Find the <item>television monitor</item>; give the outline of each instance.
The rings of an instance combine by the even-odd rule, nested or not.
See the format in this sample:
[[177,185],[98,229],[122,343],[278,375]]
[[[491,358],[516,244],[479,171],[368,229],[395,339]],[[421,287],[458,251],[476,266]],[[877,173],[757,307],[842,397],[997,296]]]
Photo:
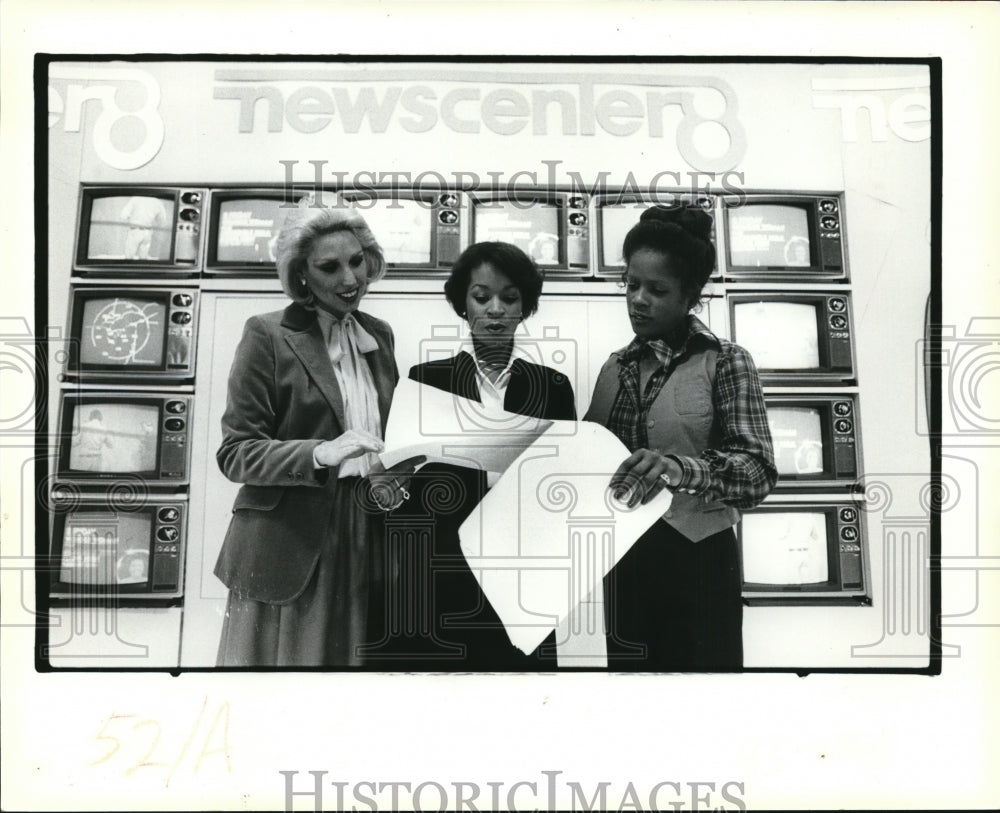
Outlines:
[[117,275],[156,274],[191,275],[199,272],[202,212],[205,189],[176,186],[85,186],[81,187],[77,224],[74,271],[83,274]]
[[864,531],[862,504],[847,500],[831,502],[773,502],[769,500],[744,514],[736,529],[741,549],[744,600],[748,603],[799,604],[870,604],[870,582],[867,543]]
[[727,292],[731,339],[749,351],[765,384],[798,384],[802,383],[845,384],[854,381],[854,350],[849,296],[845,293],[833,294],[801,291]]
[[189,439],[192,397],[181,394],[124,393],[109,391],[63,393],[60,418],[60,443],[57,476],[58,481],[105,487],[119,478],[141,477],[144,487],[178,487],[189,483]]
[[274,187],[249,189],[212,189],[210,193],[209,211],[209,224],[207,228],[205,270],[209,274],[225,274],[242,275],[275,274],[277,237],[289,212],[297,208],[297,201],[308,191]]
[[[54,510],[52,526],[50,597],[58,600],[115,599],[121,604],[148,606],[155,602],[176,603],[183,594],[183,571],[186,536],[186,503],[180,499],[148,497],[137,504],[115,506],[112,495],[68,498],[61,497],[57,488],[53,496]],[[59,505],[64,498],[67,504],[60,510]]]
[[71,289],[69,323],[70,339],[65,374],[69,378],[91,381],[167,382],[178,383],[194,380],[198,293],[196,288],[76,286]]
[[515,244],[533,259],[541,270],[548,275],[583,276],[587,274],[589,246],[589,217],[587,201],[584,196],[570,193],[539,191],[511,191],[502,193],[477,194],[471,197],[471,229],[470,242],[501,241]]
[[[625,236],[632,227],[637,224],[643,212],[654,205],[673,206],[697,206],[713,217],[712,240],[718,252],[714,224],[715,199],[710,196],[671,195],[667,194],[650,195],[618,193],[601,196],[595,199],[595,230],[597,234],[596,276],[618,279],[624,270],[624,260],[622,252]],[[718,277],[718,257],[716,267],[711,277]]]
[[342,190],[338,193],[364,217],[383,251],[390,274],[396,276],[439,276],[447,272],[461,253],[463,221],[466,213],[463,193],[445,189],[371,188]]
[[748,194],[738,198],[722,198],[722,208],[725,237],[725,279],[848,281],[843,229],[842,201],[838,195],[774,195]]
[[768,420],[779,477],[776,490],[807,490],[856,489],[861,472],[860,435],[857,422],[857,397],[853,394],[837,394],[805,393],[792,395],[765,395]]

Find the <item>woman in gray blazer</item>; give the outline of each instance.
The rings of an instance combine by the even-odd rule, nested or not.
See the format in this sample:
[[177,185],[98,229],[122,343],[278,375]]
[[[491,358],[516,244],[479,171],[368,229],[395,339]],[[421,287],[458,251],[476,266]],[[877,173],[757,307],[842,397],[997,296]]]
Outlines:
[[366,476],[379,451],[393,391],[398,378],[392,331],[387,323],[357,310],[370,285],[386,273],[383,253],[360,214],[345,206],[300,207],[292,212],[276,243],[278,276],[292,303],[283,310],[251,317],[247,322],[230,372],[227,407],[222,419],[223,440],[216,459],[226,478],[242,484],[214,573],[230,588],[218,659],[219,666],[360,666],[360,649],[370,631],[369,595],[385,569],[377,542],[379,515],[370,500]]

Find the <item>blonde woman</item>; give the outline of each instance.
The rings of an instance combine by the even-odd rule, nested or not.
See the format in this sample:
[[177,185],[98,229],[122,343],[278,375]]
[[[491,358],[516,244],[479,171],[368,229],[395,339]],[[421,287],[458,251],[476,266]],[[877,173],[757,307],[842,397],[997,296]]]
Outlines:
[[361,216],[347,206],[303,207],[291,213],[277,240],[277,270],[283,289],[293,301],[285,309],[249,318],[236,353],[229,379],[227,407],[222,419],[223,441],[216,457],[225,477],[242,484],[215,572],[230,590],[218,658],[219,666],[360,666],[359,648],[370,632],[369,598],[385,570],[377,538],[378,513],[365,503],[366,476],[379,450],[398,373],[394,359],[394,336],[388,324],[359,310],[370,284],[385,274],[384,254]]

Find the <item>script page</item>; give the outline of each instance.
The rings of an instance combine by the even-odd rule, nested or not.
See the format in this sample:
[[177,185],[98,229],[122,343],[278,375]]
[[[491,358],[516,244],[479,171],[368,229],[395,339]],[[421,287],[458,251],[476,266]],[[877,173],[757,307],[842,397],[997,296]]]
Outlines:
[[461,548],[485,595],[502,621],[513,644],[526,653],[532,652],[575,608],[599,587],[604,577],[640,537],[669,507],[673,496],[665,489],[648,503],[630,509],[607,489],[611,477],[630,452],[609,430],[595,423],[574,422],[575,431],[567,434],[566,427],[554,426],[521,453],[460,528]]

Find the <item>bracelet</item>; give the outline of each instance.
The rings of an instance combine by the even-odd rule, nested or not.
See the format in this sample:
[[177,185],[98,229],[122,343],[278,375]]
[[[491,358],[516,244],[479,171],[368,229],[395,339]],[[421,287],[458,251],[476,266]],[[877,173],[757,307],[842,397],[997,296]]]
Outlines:
[[394,478],[393,482],[402,495],[402,499],[399,504],[403,503],[402,502],[410,499],[410,494],[405,487],[402,486],[397,479]]
[[401,495],[399,500],[391,506],[384,506],[374,495],[377,487],[372,486],[372,498],[379,509],[384,512],[388,513],[398,508],[406,501],[410,498],[410,493],[403,487],[399,484],[398,480],[393,480]]

